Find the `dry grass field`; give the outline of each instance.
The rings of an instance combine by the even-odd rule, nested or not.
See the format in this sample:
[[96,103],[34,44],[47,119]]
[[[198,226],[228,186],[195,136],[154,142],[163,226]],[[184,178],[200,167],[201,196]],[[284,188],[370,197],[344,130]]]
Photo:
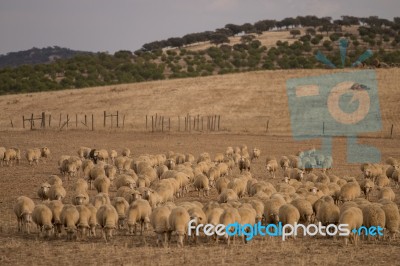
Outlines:
[[[244,143],[249,147],[259,147],[262,151],[262,157],[253,164],[251,172],[255,178],[276,184],[282,180],[282,171],[278,172],[276,179],[271,179],[265,172],[265,159],[267,155],[279,156],[293,154],[298,150],[320,145],[318,140],[295,142],[291,136],[285,82],[289,78],[332,73],[327,70],[291,71],[265,71],[191,79],[173,80],[74,90],[5,96],[0,96],[0,146],[26,148],[46,146],[52,151],[51,158],[45,162],[31,168],[24,158],[19,166],[0,167],[0,265],[36,265],[49,264],[72,265],[82,264],[97,265],[202,265],[207,264],[222,265],[257,264],[288,265],[394,265],[399,264],[400,237],[392,241],[361,241],[359,246],[344,246],[342,240],[318,237],[307,237],[283,242],[277,238],[257,238],[245,245],[238,241],[232,245],[208,243],[203,237],[198,245],[190,244],[180,250],[174,244],[168,248],[156,248],[156,235],[150,230],[145,232],[144,237],[127,235],[122,230],[107,244],[100,238],[68,243],[65,238],[45,240],[41,239],[36,232],[26,235],[17,232],[17,221],[12,209],[17,196],[26,195],[39,202],[36,192],[40,185],[51,174],[58,174],[57,163],[59,157],[64,154],[75,155],[79,146],[120,150],[128,146],[135,156],[146,153],[153,154],[173,151],[198,155],[206,150],[212,156],[218,152],[224,152],[227,146],[236,146]],[[393,123],[395,130],[399,127],[400,95],[397,91],[400,69],[378,70],[379,95],[384,131],[367,138],[362,138],[360,142],[378,147],[381,151],[383,159],[389,156],[400,158],[399,138],[386,138]],[[223,131],[216,133],[184,133],[180,132],[160,133],[144,132],[144,115],[156,113],[174,117],[188,113],[195,115],[220,114]],[[33,113],[38,114],[43,111],[54,115],[82,113],[96,114],[96,131],[80,130],[21,130],[21,116]],[[341,177],[346,175],[360,178],[359,165],[346,163],[346,141],[342,138],[335,138],[333,150],[334,166],[333,173]],[[101,125],[103,110],[122,112],[127,115],[125,130],[103,129]],[[204,203],[218,196],[213,189],[208,199],[200,198],[194,191],[176,201],[197,200]],[[400,190],[392,186],[396,194],[396,203],[400,205]],[[71,192],[73,180],[64,182],[66,189]],[[265,134],[265,122],[270,119],[270,132]],[[370,199],[377,201],[377,190]],[[10,117],[14,122],[14,129],[10,129]],[[65,202],[71,201],[68,193]],[[89,195],[96,195],[93,189]],[[116,193],[112,188],[111,197]],[[237,168],[233,174],[239,173]]]

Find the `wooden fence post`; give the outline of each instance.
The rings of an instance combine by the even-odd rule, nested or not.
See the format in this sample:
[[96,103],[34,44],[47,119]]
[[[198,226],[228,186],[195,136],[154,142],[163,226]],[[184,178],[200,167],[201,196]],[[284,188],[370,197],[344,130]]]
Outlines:
[[106,125],[106,111],[104,111],[104,128]]
[[67,113],[67,118],[66,125],[68,129],[69,123],[69,115]]
[[152,118],[152,132],[154,132],[154,124],[153,115]]
[[178,130],[180,133],[180,116],[178,116]]
[[86,113],[84,117],[85,121],[85,125],[87,126],[87,117]]
[[78,126],[78,114],[76,114],[76,129]]
[[24,116],[22,116],[23,122],[23,128],[25,128],[25,120]]
[[41,127],[44,128],[45,128],[45,112],[42,112],[42,118]]
[[186,122],[187,118],[186,116],[185,119],[185,131],[187,131],[187,120]]
[[48,122],[49,129],[51,126],[51,121],[52,117],[50,113],[49,115],[49,124]]
[[148,116],[146,114],[146,132],[148,128]]
[[13,122],[11,118],[10,119],[12,129],[14,126],[13,127]]
[[267,133],[269,129],[269,120],[267,120],[266,131]]
[[33,116],[33,112],[31,115],[31,120],[30,118],[31,124],[31,131],[33,129],[34,123]]
[[59,126],[60,129],[61,125],[62,114],[60,113]]
[[94,131],[94,116],[92,113],[92,131]]
[[218,132],[220,129],[220,115],[218,115]]
[[202,127],[204,126],[203,121],[203,115],[201,118],[201,130],[203,131],[204,128]]
[[168,131],[170,131],[171,119],[169,116],[168,129]]
[[162,116],[162,132],[164,132],[164,116]]
[[393,132],[394,126],[392,123],[391,128],[391,132],[390,136],[392,139],[393,136]]
[[122,126],[124,129],[125,119],[125,113],[123,116],[123,122]]
[[119,128],[119,111],[117,111],[117,128]]

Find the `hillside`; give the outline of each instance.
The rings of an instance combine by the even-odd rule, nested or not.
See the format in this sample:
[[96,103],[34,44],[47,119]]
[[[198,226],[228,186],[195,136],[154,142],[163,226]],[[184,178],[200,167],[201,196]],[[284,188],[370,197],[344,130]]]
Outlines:
[[0,55],[0,68],[11,67],[17,67],[23,65],[27,65],[46,64],[51,63],[58,59],[66,59],[71,58],[79,54],[86,54],[90,52],[77,51],[66,48],[63,48],[56,46],[52,47],[42,48],[32,48],[28,50],[15,52],[11,52],[4,55]]
[[[52,115],[53,119],[52,126],[58,128],[60,112],[65,122],[66,113],[70,115],[72,128],[75,128],[75,114],[95,115],[95,129],[103,129],[103,111],[114,113],[118,110],[121,115],[126,115],[125,130],[145,131],[145,116],[158,114],[167,117],[171,117],[171,127],[173,131],[177,131],[178,115],[182,119],[186,114],[203,116],[210,115],[221,115],[221,129],[235,133],[247,132],[264,134],[269,119],[269,134],[287,134],[291,132],[286,91],[286,82],[288,78],[311,76],[330,73],[341,70],[269,70],[235,74],[139,83],[52,92],[45,92],[30,94],[0,96],[0,129],[11,129],[10,120],[12,118],[15,129],[22,129],[22,115],[29,116],[33,112],[37,117],[43,110],[48,115]],[[399,84],[400,68],[377,70],[381,112],[384,126],[383,133],[378,135],[387,136],[393,123],[396,135],[400,125],[399,115],[400,109],[398,104],[400,97],[397,86]],[[79,123],[80,129],[85,128]],[[181,121],[181,130],[184,125]]]
[[393,21],[376,17],[360,18],[343,16],[341,20],[333,20],[329,17],[321,18],[306,16],[307,17],[286,18],[281,21],[266,20],[240,25],[227,24],[224,28],[204,32],[187,34],[182,37],[176,37],[144,44],[142,49],[133,52],[125,50],[117,51],[113,56],[107,53],[79,54],[71,58],[57,60],[50,64],[26,65],[11,69],[0,69],[0,94],[10,94],[28,92],[51,91],[72,88],[80,88],[169,79],[205,76],[263,70],[290,69],[327,69],[326,63],[322,63],[316,59],[316,54],[322,53],[335,65],[341,67],[341,57],[339,49],[339,40],[344,37],[348,42],[344,67],[350,67],[367,49],[373,52],[372,58],[364,58],[365,65],[373,67],[395,67],[400,65],[400,19],[395,17]]

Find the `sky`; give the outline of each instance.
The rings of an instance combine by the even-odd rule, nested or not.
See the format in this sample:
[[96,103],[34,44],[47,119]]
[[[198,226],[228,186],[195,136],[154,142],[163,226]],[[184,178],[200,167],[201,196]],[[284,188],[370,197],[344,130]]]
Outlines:
[[342,15],[351,15],[361,17],[374,15],[392,20],[395,16],[400,16],[400,0],[394,0],[222,0],[0,0],[0,54],[29,49],[33,47],[41,48],[55,45],[76,50],[113,53],[119,50],[137,50],[145,43],[153,41],[182,36],[186,34],[224,27],[227,23],[240,24],[248,22],[253,23],[259,20],[268,19],[280,19],[302,15],[330,16],[337,19]]

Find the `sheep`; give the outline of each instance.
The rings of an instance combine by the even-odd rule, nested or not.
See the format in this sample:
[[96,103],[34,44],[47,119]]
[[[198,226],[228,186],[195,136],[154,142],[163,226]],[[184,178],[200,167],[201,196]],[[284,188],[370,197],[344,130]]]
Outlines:
[[87,180],[81,179],[83,178],[78,178],[74,184],[72,188],[75,192],[86,192],[87,194],[88,189],[88,185],[86,181]]
[[344,202],[353,200],[361,195],[361,190],[359,184],[356,182],[350,182],[341,187],[341,189],[339,199],[340,201]]
[[90,201],[88,193],[84,191],[76,191],[78,192],[74,192],[74,194],[72,198],[72,204],[75,205],[84,205],[89,204]]
[[117,173],[117,168],[115,166],[107,164],[106,166],[105,164],[104,171],[105,169],[105,174],[110,180],[111,181],[115,180],[116,176],[115,176]]
[[[279,215],[278,213],[279,221],[284,225],[288,224],[293,225],[298,222],[300,218],[300,214],[297,208],[291,204],[288,204],[290,203],[282,205],[279,209]],[[295,235],[293,235],[293,238],[295,238]]]
[[136,227],[137,223],[140,223],[140,235],[143,235],[143,232],[147,223],[150,223],[151,207],[148,201],[142,199],[138,199],[133,202],[129,207],[127,211],[127,216],[126,221],[128,225],[130,235],[131,234],[138,232],[137,231]]
[[389,234],[389,238],[390,237],[394,239],[396,234],[400,233],[399,231],[400,225],[400,219],[399,210],[396,204],[390,203],[389,204],[385,204],[381,207],[385,213],[385,230],[387,230]]
[[[243,206],[238,208],[238,211],[241,218],[240,217],[241,222],[239,222],[243,225],[248,224],[252,225],[256,223],[256,218],[257,214],[255,210],[250,206]],[[247,237],[244,237],[243,235],[243,239],[244,243],[247,243]],[[246,232],[250,232],[250,230],[247,226],[246,231]]]
[[260,200],[256,199],[252,199],[249,203],[251,204],[253,208],[256,212],[256,222],[261,222],[264,212],[265,207],[263,202]]
[[285,200],[281,197],[274,197],[276,198],[272,198],[264,202],[264,214],[265,224],[269,224],[272,223],[277,224],[279,221],[279,210],[282,205],[286,204]]
[[122,153],[121,151],[121,155],[125,157],[129,157],[131,153],[131,150],[128,148],[123,148]]
[[326,226],[330,224],[338,224],[340,215],[340,211],[339,206],[335,205],[333,201],[328,202],[323,200],[318,209],[316,213],[316,217],[317,221],[321,222],[322,225]]
[[61,220],[60,216],[64,205],[61,201],[57,200],[53,200],[46,203],[46,204],[52,212],[52,223],[55,229],[55,234],[57,238],[61,233],[62,227]]
[[242,156],[242,158],[241,156],[238,163],[239,167],[240,173],[242,173],[242,171],[250,171],[250,160],[247,158]]
[[92,198],[92,203],[98,210],[102,205],[111,204],[110,199],[108,195],[109,194],[100,193],[96,195]]
[[388,186],[389,186],[390,182],[389,178],[382,174],[380,175],[375,178],[375,182],[378,188],[382,188]]
[[95,166],[95,165],[92,160],[86,160],[82,162],[82,168],[83,174],[83,178],[89,179],[90,173],[90,172]]
[[395,198],[395,194],[391,188],[389,187],[385,187],[383,188],[378,188],[379,192],[379,194],[378,198],[381,199],[387,199],[393,202],[394,202]]
[[123,229],[124,223],[129,206],[129,204],[127,200],[123,197],[115,197],[112,203],[118,214],[118,227],[119,229]]
[[125,186],[132,188],[135,188],[136,186],[136,180],[132,177],[128,175],[121,175],[114,180],[114,185],[117,189],[117,191],[120,187]]
[[266,168],[270,175],[272,175],[273,178],[275,178],[275,172],[276,172],[278,168],[278,164],[275,158],[271,157],[267,157],[266,162]]
[[33,201],[29,198],[25,196],[21,196],[19,197],[18,197],[16,202],[14,206],[14,212],[17,217],[18,228],[18,232],[24,231],[29,234],[30,232],[30,226],[32,219],[32,213],[34,209],[35,205]]
[[215,183],[215,187],[216,187],[218,193],[220,194],[224,189],[228,188],[228,185],[230,181],[228,178],[224,177],[221,177],[217,179]]
[[79,157],[79,158],[84,159],[89,159],[89,153],[90,155],[91,148],[85,147],[80,147],[77,152],[77,153]]
[[40,204],[36,205],[32,212],[32,219],[39,228],[42,234],[44,230],[44,236],[46,237],[50,237],[53,232],[54,227],[52,223],[53,214],[49,207],[43,204]]
[[102,193],[109,194],[109,190],[110,184],[111,183],[109,178],[104,175],[105,176],[100,176],[96,178],[94,182],[94,186],[98,193]]
[[0,163],[3,167],[3,162],[5,155],[6,148],[4,147],[0,147]]
[[48,158],[50,154],[50,152],[49,148],[45,147],[41,147],[43,148],[38,149],[40,148],[28,149],[26,152],[26,159],[28,160],[29,164],[30,165],[32,165],[34,163],[37,165],[39,161],[40,158]]
[[199,164],[201,162],[211,162],[211,158],[209,154],[210,153],[205,152],[200,154],[198,159],[197,160],[197,164]]
[[296,168],[292,168],[294,169],[287,169],[284,173],[284,177],[289,177],[289,179],[295,179],[299,181],[302,181],[304,176],[304,171],[300,169]]
[[214,207],[216,208],[213,208],[206,210],[205,211],[206,216],[207,220],[208,223],[214,225],[215,227],[218,223],[219,225],[220,218],[223,213],[225,210],[219,207]]
[[174,232],[177,236],[177,241],[178,247],[183,247],[183,240],[188,231],[188,224],[190,220],[190,217],[188,212],[185,208],[181,207],[176,207],[171,210],[171,212],[169,216],[169,224],[170,228],[168,234],[168,238],[171,239],[171,233]]
[[284,156],[283,155],[280,159],[280,162],[279,162],[281,169],[282,167],[283,172],[285,172],[290,166],[290,161],[288,157]]
[[61,185],[55,184],[57,185],[52,185],[49,190],[49,199],[52,200],[59,200],[61,201],[66,196],[66,192],[65,188]]
[[104,167],[98,166],[96,166],[91,169],[90,169],[88,178],[90,185],[91,190],[93,187],[93,181],[95,181],[97,177],[103,176],[107,175],[105,173]]
[[224,161],[224,154],[220,153],[216,153],[215,157],[214,158],[214,162],[216,163],[220,163]]
[[[230,224],[239,223],[240,225],[241,221],[241,217],[239,211],[236,209],[231,207],[227,207],[229,208],[226,208],[222,214],[221,214],[219,223],[224,225],[227,226]],[[230,240],[231,238],[227,235],[229,234],[225,234],[224,237],[227,241],[227,245],[229,246],[230,244]],[[218,236],[216,239],[216,243],[218,240]],[[231,228],[232,230],[234,229],[232,228]]]
[[219,171],[220,176],[225,176],[229,174],[229,165],[223,162],[221,164],[220,162],[217,166],[217,167]]
[[97,208],[92,205],[93,204],[89,204],[85,206],[90,210],[91,214],[89,222],[90,229],[89,232],[89,236],[97,237],[96,236],[96,229],[95,231],[97,224],[98,226],[97,217]]
[[167,159],[165,162],[165,164],[169,170],[171,170],[175,168],[176,162],[175,160],[170,158],[171,159]]
[[161,165],[157,167],[156,170],[157,175],[159,179],[160,179],[163,174],[167,171],[169,170],[167,166],[163,165]]
[[37,193],[38,196],[42,201],[50,199],[49,198],[49,190],[51,186],[49,183],[45,182],[44,184],[43,182],[39,189]]
[[261,150],[257,148],[254,148],[251,150],[250,159],[252,161],[256,159],[260,159],[259,158],[261,154]]
[[79,213],[75,205],[67,204],[65,205],[64,205],[60,215],[61,223],[64,226],[67,233],[67,240],[72,240],[77,229],[77,227],[76,226],[79,220]]
[[118,173],[122,173],[122,172],[124,169],[124,165],[127,160],[127,157],[123,156],[120,156],[116,158],[115,157],[114,164],[116,168]]
[[385,161],[385,163],[391,166],[395,166],[399,165],[397,160],[396,159],[392,157],[388,157]]
[[299,157],[298,156],[290,155],[288,156],[290,163],[290,167],[293,168],[301,168],[301,161]]
[[348,241],[350,238],[350,242],[354,242],[355,245],[357,245],[359,237],[357,233],[353,233],[352,230],[356,229],[356,230],[363,225],[363,212],[357,207],[350,207],[342,211],[341,211],[339,219],[339,224],[348,224],[348,229],[350,232],[349,236],[345,236],[344,238],[344,242],[347,247]]
[[145,175],[141,175],[141,173],[138,177],[137,181],[136,182],[136,187],[138,188],[145,187],[149,187],[151,183],[150,179]]
[[98,149],[100,150],[95,150],[94,154],[95,162],[96,164],[98,160],[103,162],[107,161],[108,163],[109,158],[109,154],[107,150],[103,149]]
[[20,158],[20,150],[16,148],[8,148],[4,153],[4,160],[3,158],[4,163],[8,166],[12,166],[12,164],[14,161],[18,164],[19,164]]
[[208,197],[210,188],[208,177],[202,174],[200,174],[195,177],[193,185],[198,192],[198,196],[200,197],[200,191],[203,190],[203,196]]
[[228,146],[225,152],[225,156],[228,157],[232,157],[233,153],[234,155],[234,151],[233,147],[229,146],[229,148]]
[[247,182],[247,180],[243,178],[233,178],[228,184],[228,189],[230,189],[234,191],[237,195],[239,199],[240,198],[244,196],[246,192]]
[[171,209],[167,206],[160,206],[162,207],[158,207],[153,210],[150,216],[150,223],[152,226],[154,231],[157,235],[157,245],[159,246],[162,244],[165,248],[167,244],[167,234],[169,231],[169,217],[171,213]]
[[384,226],[385,228],[386,218],[384,210],[378,205],[376,204],[368,204],[370,205],[366,205],[362,206],[363,220],[363,225],[367,227],[368,228],[372,226],[375,226],[379,228],[380,226],[383,230]]
[[112,164],[114,164],[115,160],[115,159],[118,155],[117,151],[115,150],[111,150],[109,154],[109,159],[110,159]]
[[102,205],[98,210],[96,215],[97,219],[98,222],[102,229],[102,233],[104,238],[106,242],[113,236],[113,231],[117,228],[118,222],[118,214],[115,208],[110,204],[105,204],[107,205]]
[[63,183],[61,179],[61,178],[56,175],[50,175],[47,181],[47,184],[48,182],[51,186],[56,185],[62,185]]
[[[188,212],[190,217],[190,221],[194,220],[195,221],[191,224],[196,227],[202,224],[202,225],[207,224],[207,219],[206,215],[202,209],[203,208],[197,207],[199,206],[196,206],[192,207],[187,210]],[[197,243],[197,236],[195,230],[192,230],[192,232],[194,243]]]
[[372,180],[368,179],[364,179],[361,183],[360,185],[361,189],[362,190],[364,194],[366,199],[369,199],[369,196],[372,191],[374,187],[374,182]]
[[375,181],[375,179],[379,176],[383,174],[383,169],[382,165],[378,164],[367,164],[363,166],[360,167],[363,169],[364,178],[369,178]]
[[300,221],[306,224],[310,224],[314,219],[314,217],[312,205],[310,202],[305,199],[303,199],[299,198],[292,201],[291,204],[297,208],[300,214]]
[[77,223],[77,226],[78,238],[83,239],[84,239],[87,237],[88,233],[90,230],[90,224],[91,220],[92,212],[87,206],[83,205],[78,205],[80,206],[76,206],[76,208],[79,214],[79,219]]

